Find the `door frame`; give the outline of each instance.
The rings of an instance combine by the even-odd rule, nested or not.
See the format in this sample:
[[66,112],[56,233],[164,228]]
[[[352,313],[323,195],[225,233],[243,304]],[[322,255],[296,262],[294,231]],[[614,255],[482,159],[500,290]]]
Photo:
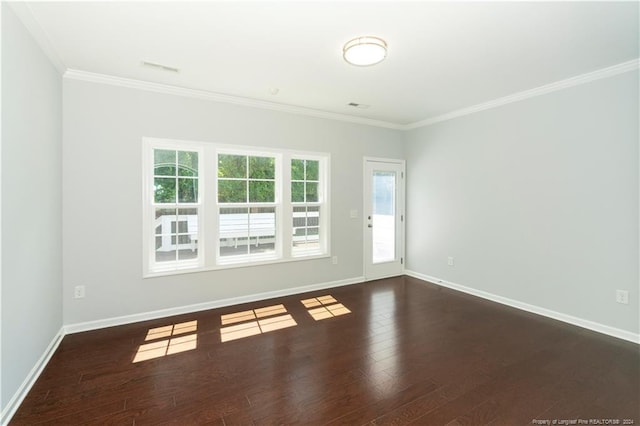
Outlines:
[[[406,213],[406,160],[400,159],[373,157],[364,156],[363,159],[363,199],[362,230],[363,244],[362,248],[363,260],[363,276],[365,281],[369,281],[391,277],[404,274],[405,268],[405,235]],[[398,184],[397,191],[399,200],[397,200],[397,213],[400,218],[400,243],[398,246],[398,254],[401,260],[400,265],[400,270],[396,273],[376,277],[367,276],[367,266],[368,260],[366,255],[368,242],[367,235],[368,229],[367,217],[370,206],[367,206],[367,197],[366,190],[368,186],[367,181],[369,177],[367,171],[367,163],[385,163],[400,166],[401,174]]]

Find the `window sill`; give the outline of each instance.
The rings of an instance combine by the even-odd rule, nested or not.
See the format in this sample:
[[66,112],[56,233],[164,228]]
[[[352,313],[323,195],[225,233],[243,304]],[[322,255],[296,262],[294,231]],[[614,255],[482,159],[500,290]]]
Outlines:
[[231,269],[246,268],[269,265],[312,260],[327,259],[331,257],[330,253],[321,254],[295,257],[284,259],[267,260],[248,263],[231,263],[222,265],[218,265],[210,267],[196,267],[170,270],[156,271],[151,271],[143,273],[143,279],[167,276],[178,275],[211,271],[219,271]]

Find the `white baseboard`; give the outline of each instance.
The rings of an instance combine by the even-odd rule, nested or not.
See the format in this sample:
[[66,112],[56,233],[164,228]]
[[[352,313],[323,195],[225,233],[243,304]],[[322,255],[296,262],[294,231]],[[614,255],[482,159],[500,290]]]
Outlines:
[[7,425],[38,378],[48,363],[60,344],[64,336],[64,330],[62,327],[56,334],[50,343],[13,396],[2,411],[0,415],[0,425]]
[[313,291],[349,285],[364,282],[364,277],[355,277],[353,278],[279,290],[266,292],[196,304],[141,313],[92,321],[66,325],[64,327],[64,334],[70,334],[143,321],[184,314],[192,313],[206,310],[252,302],[298,294]]
[[640,334],[634,333],[588,320],[576,317],[555,311],[504,297],[469,287],[444,280],[439,278],[408,270],[405,270],[405,274],[412,277],[455,290],[512,307],[567,323],[634,343],[640,344]]

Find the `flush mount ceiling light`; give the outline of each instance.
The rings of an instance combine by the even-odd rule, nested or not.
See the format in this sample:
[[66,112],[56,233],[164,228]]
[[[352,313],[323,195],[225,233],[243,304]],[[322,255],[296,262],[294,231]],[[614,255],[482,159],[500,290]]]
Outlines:
[[343,46],[343,56],[346,62],[356,66],[370,66],[378,63],[385,59],[387,51],[387,45],[385,41],[380,38],[372,36],[362,36],[349,41]]

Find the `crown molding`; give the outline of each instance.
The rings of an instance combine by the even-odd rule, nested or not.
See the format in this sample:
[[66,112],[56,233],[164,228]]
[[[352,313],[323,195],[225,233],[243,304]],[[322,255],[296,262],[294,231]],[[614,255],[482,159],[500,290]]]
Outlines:
[[378,120],[364,118],[295,106],[217,93],[213,92],[119,77],[71,69],[67,69],[64,73],[65,78],[83,81],[106,84],[192,98],[276,111],[319,118],[405,131],[423,127],[516,102],[624,73],[640,68],[640,59],[634,59],[626,62],[531,89],[519,92],[500,98],[408,124],[401,124]]
[[16,15],[32,36],[43,52],[61,75],[64,75],[67,69],[66,65],[65,65],[54,48],[49,35],[36,18],[29,4],[25,2],[20,2],[14,1],[12,2],[6,2],[6,3]]
[[271,102],[248,98],[217,93],[203,90],[192,89],[169,85],[107,75],[72,69],[68,69],[64,74],[64,78],[136,89],[211,101],[269,110],[326,119],[398,130],[402,130],[403,126],[395,123],[346,115],[308,108]]
[[448,113],[426,119],[403,126],[402,130],[409,130],[429,126],[433,124],[501,106],[568,88],[635,70],[640,67],[640,59],[638,58],[629,61],[581,75],[576,76],[532,89],[519,92],[483,103],[453,111]]

